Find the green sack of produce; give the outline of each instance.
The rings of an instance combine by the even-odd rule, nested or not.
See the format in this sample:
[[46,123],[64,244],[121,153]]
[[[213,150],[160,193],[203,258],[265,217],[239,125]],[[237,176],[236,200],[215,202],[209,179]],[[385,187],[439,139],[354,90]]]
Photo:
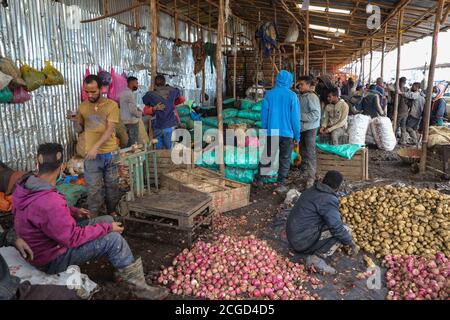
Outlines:
[[0,91],[0,103],[8,103],[12,102],[13,98],[13,94],[9,88],[8,85],[1,90]]
[[233,98],[229,98],[223,101],[224,106],[225,105],[227,105],[232,103],[236,100]]
[[260,121],[256,121],[255,123],[255,127],[260,128],[262,128],[262,122]]
[[27,90],[28,91],[30,92],[35,90],[44,85],[45,81],[45,74],[30,66],[26,64],[25,64],[20,67],[20,69],[22,77],[25,81]]
[[190,116],[191,111],[189,107],[185,105],[181,105],[177,107],[177,111],[180,117]]
[[45,76],[45,79],[44,84],[47,85],[60,85],[64,84],[64,79],[62,74],[54,67],[52,65],[49,61],[44,61],[45,65],[42,71],[42,72]]
[[253,107],[254,103],[254,101],[246,99],[242,99],[241,101],[240,99],[240,106],[241,110],[249,110]]
[[226,119],[236,117],[239,111],[238,109],[233,108],[223,109],[223,118]]
[[234,118],[227,118],[229,119],[224,119],[223,121],[223,125],[224,124],[228,125],[235,124],[235,122]]
[[225,177],[228,179],[243,183],[249,184],[253,182],[256,174],[257,174],[257,170],[246,169],[242,169],[229,167],[225,167]]
[[236,118],[234,120],[235,125],[236,124],[246,124],[248,128],[249,127],[253,127],[255,125],[255,121],[250,119]]
[[248,119],[256,121],[260,121],[261,119],[261,114],[262,113],[249,110],[241,110],[240,112],[239,110],[238,117],[241,118]]
[[254,104],[251,110],[253,110],[251,111],[261,112],[262,108],[262,104],[263,102],[262,100]]
[[258,148],[252,147],[238,148],[230,146],[225,147],[225,152],[224,159],[225,165],[233,168],[248,169],[257,169],[259,162],[259,152]]
[[270,184],[275,183],[277,182],[278,174],[277,174],[273,176],[268,175],[266,176],[262,176],[261,179],[262,183],[266,184]]
[[216,170],[214,171],[219,170],[219,166],[216,159],[216,154],[214,150],[209,150],[211,151],[206,151],[202,153],[202,157],[199,157],[196,162],[196,165],[207,169]]
[[216,127],[217,129],[218,124],[217,117],[205,117],[207,118],[202,118],[203,125],[206,125],[212,127]]
[[82,185],[70,184],[61,184],[56,186],[57,190],[66,197],[68,207],[74,207],[81,198],[87,196],[87,189],[86,187]]

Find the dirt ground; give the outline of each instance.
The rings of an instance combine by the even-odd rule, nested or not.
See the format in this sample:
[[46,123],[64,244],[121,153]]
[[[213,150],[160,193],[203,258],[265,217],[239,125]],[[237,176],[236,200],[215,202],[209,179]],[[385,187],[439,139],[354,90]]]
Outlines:
[[[243,236],[252,234],[266,241],[279,252],[297,262],[302,261],[285,247],[275,235],[272,227],[273,223],[285,208],[282,197],[274,194],[270,185],[259,189],[252,188],[249,206],[221,215],[216,221],[214,229],[205,231],[200,238],[207,241],[212,239],[215,234],[222,233],[230,235]],[[394,152],[386,152],[375,149],[371,149],[369,153],[369,181],[354,184],[346,183],[343,189],[346,193],[376,184],[401,183],[421,187],[434,188],[446,193],[450,193],[450,186],[448,182],[441,180],[439,176],[432,173],[420,174],[413,174],[409,165],[404,165]],[[319,287],[310,291],[318,292],[322,299],[384,299],[388,290],[384,287],[379,290],[368,290],[365,279],[358,280],[357,275],[365,271],[367,267],[363,259],[363,251],[354,259],[350,259],[339,251],[329,263],[338,270],[338,274],[334,276],[326,276],[315,274],[323,282]],[[167,232],[161,232],[150,227],[138,227],[130,225],[125,235],[135,255],[143,258],[145,270],[151,282],[162,267],[170,265],[173,259],[186,245],[180,240],[178,244],[173,244],[173,239],[166,239]],[[82,267],[83,271],[87,273],[93,280],[100,284],[101,289],[93,299],[133,299],[132,295],[124,286],[113,282],[113,270],[107,261],[99,261]],[[299,171],[294,169],[290,175],[290,187],[303,191],[304,182]],[[169,296],[169,299],[191,299],[192,297]],[[146,236],[138,237],[131,235],[130,231]],[[374,260],[375,264],[380,265],[380,261]]]
[[[253,234],[259,238],[264,240],[281,254],[296,262],[302,262],[301,257],[294,255],[280,239],[276,233],[274,226],[285,211],[284,198],[273,193],[273,186],[265,186],[259,189],[251,188],[250,205],[237,210],[216,216],[213,228],[202,233],[200,239],[211,242],[215,235],[222,233],[230,235],[243,236]],[[420,187],[437,189],[445,193],[450,193],[450,185],[448,181],[441,180],[440,176],[429,172],[425,174],[414,174],[411,170],[411,166],[403,164],[395,152],[386,152],[371,148],[369,152],[369,181],[354,183],[344,183],[343,192],[347,193],[367,187],[379,184],[400,183]],[[135,256],[142,257],[148,281],[152,282],[162,268],[170,265],[174,257],[188,246],[181,236],[177,238],[176,234],[148,226],[127,225],[125,236]],[[365,272],[367,267],[363,259],[363,252],[353,259],[349,258],[338,251],[329,262],[339,273],[333,276],[314,275],[323,282],[317,287],[309,289],[319,294],[322,299],[384,299],[388,290],[384,287],[379,290],[368,290],[365,279],[358,279],[361,272]],[[93,299],[133,299],[132,295],[125,286],[114,282],[113,269],[106,259],[81,266],[82,272],[86,273],[91,279],[99,284],[100,291],[94,295]],[[299,170],[293,169],[290,173],[290,187],[302,192],[304,183]],[[192,299],[192,297],[170,296],[169,299]],[[376,265],[380,266],[380,261],[373,259]]]

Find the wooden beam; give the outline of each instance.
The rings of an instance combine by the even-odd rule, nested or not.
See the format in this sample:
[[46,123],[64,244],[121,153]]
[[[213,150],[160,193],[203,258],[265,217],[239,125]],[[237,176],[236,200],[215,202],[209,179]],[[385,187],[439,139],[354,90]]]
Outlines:
[[373,54],[373,40],[371,37],[370,42],[370,62],[369,67],[370,65],[369,70],[369,79],[368,81],[370,85],[372,82],[372,70]]
[[432,93],[436,62],[437,57],[438,47],[439,32],[442,18],[442,14],[445,0],[439,0],[437,10],[435,16],[435,23],[434,28],[432,50],[430,66],[429,71],[428,82],[428,86],[426,96],[426,100],[423,119],[422,151],[420,163],[420,170],[423,174],[426,169],[427,153],[430,119],[432,99]]
[[97,21],[105,19],[109,17],[111,17],[122,14],[123,13],[131,11],[135,9],[144,5],[148,5],[148,3],[146,2],[144,3],[139,3],[125,9],[123,9],[113,13],[109,13],[95,18],[84,20],[81,21],[81,23],[88,23]]
[[309,10],[306,10],[306,25],[305,29],[306,29],[305,33],[305,37],[304,42],[305,40],[304,59],[304,73],[305,75],[309,75],[309,20]]
[[383,41],[382,46],[381,66],[381,70],[380,77],[384,79],[384,64],[385,54],[386,40],[386,36],[385,36],[387,32],[387,25],[385,25]]
[[[400,10],[398,14],[397,35],[398,38],[397,49],[396,83],[396,88],[399,88],[400,73],[401,67],[401,57],[402,35],[402,27],[404,11]],[[398,93],[396,89],[395,99],[394,100],[393,123],[393,127],[394,133],[396,133],[397,125],[398,112],[399,98],[400,98]]]
[[445,25],[450,12],[450,4],[448,5],[447,6],[446,11],[444,13],[440,22],[441,25]]
[[218,27],[217,41],[216,56],[216,73],[217,77],[216,82],[216,95],[217,107],[218,131],[218,147],[219,162],[220,173],[223,175],[225,171],[224,160],[224,150],[223,121],[222,106],[223,102],[222,91],[222,51],[221,49],[224,37],[224,0],[219,0]]
[[155,80],[157,73],[157,47],[158,25],[158,17],[157,0],[150,0],[151,20],[152,24],[151,43],[151,81],[150,90],[153,91],[155,87]]

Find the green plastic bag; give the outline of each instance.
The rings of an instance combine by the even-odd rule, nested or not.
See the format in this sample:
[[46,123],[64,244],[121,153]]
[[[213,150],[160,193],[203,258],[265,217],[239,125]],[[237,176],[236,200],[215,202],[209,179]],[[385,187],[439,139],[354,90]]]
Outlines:
[[217,129],[218,124],[217,117],[205,117],[207,118],[202,118],[203,125],[211,126],[212,127],[216,127]]
[[13,99],[13,94],[9,88],[8,85],[1,90],[0,91],[0,103],[11,103]]
[[328,153],[334,154],[347,159],[352,159],[355,154],[363,147],[362,145],[354,144],[333,145],[316,143],[316,147],[321,150]]
[[253,127],[255,125],[255,121],[250,119],[236,118],[234,118],[234,123],[237,124],[246,124],[248,128],[249,127]]
[[239,118],[248,119],[256,121],[260,121],[261,119],[261,114],[260,112],[256,112],[249,110],[241,110],[240,112],[239,110],[238,116]]
[[60,85],[64,84],[64,79],[62,74],[54,67],[52,65],[49,61],[44,61],[45,65],[42,71],[45,76],[45,79],[44,84],[47,85]]
[[224,106],[225,105],[227,105],[232,103],[236,100],[233,98],[229,98],[223,101]]
[[219,170],[219,166],[217,163],[216,158],[216,154],[214,150],[210,150],[202,153],[202,157],[198,158],[196,162],[196,166],[197,165],[204,168],[209,169],[216,171]]
[[189,107],[185,105],[182,105],[177,107],[177,111],[180,117],[190,116],[191,111]]
[[260,121],[256,121],[255,124],[256,127],[258,128],[262,128],[262,122]]
[[251,110],[253,110],[251,111],[261,112],[262,108],[262,104],[263,102],[262,100],[254,104]]
[[258,148],[252,147],[239,148],[228,146],[225,149],[224,161],[226,166],[243,169],[257,169],[259,162],[259,152]]
[[241,110],[249,110],[253,107],[254,103],[254,101],[246,99],[242,99],[241,101],[240,99],[240,106]]
[[243,183],[249,184],[253,182],[256,174],[257,174],[257,170],[246,169],[242,169],[229,167],[225,167],[225,177],[228,179]]
[[223,118],[226,119],[236,117],[239,111],[238,109],[233,108],[223,109]]
[[82,197],[87,196],[87,189],[85,186],[73,184],[63,184],[56,186],[57,190],[66,197],[68,207],[74,207],[77,203]]
[[46,77],[45,74],[30,66],[26,64],[25,64],[20,67],[20,69],[22,77],[25,81],[27,90],[28,91],[30,92],[35,90],[44,85]]

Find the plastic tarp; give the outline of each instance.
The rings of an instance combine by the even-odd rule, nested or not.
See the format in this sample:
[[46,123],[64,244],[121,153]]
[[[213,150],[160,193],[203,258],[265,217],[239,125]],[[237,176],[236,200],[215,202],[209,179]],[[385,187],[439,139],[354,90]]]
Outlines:
[[256,121],[260,121],[261,119],[261,114],[262,113],[253,111],[247,110],[240,110],[237,116],[240,118],[248,119]]
[[87,196],[87,189],[85,186],[72,184],[61,184],[56,186],[59,192],[66,196],[67,203],[68,207],[74,207],[77,203],[82,197]]
[[252,169],[242,169],[238,168],[226,167],[225,170],[225,177],[228,179],[243,183],[249,184],[253,182],[258,170]]
[[316,147],[321,150],[328,153],[334,154],[347,159],[352,159],[353,157],[364,145],[352,144],[335,145],[323,144],[316,143]]
[[29,281],[33,285],[49,285],[68,286],[69,289],[73,289],[77,291],[78,295],[86,299],[92,296],[96,292],[98,291],[98,285],[94,282],[86,275],[81,273],[79,266],[69,266],[66,271],[53,275],[49,275],[37,269],[26,261],[23,258],[17,250],[13,247],[0,247],[0,254],[5,260],[10,270],[11,275],[18,277],[21,282]]

